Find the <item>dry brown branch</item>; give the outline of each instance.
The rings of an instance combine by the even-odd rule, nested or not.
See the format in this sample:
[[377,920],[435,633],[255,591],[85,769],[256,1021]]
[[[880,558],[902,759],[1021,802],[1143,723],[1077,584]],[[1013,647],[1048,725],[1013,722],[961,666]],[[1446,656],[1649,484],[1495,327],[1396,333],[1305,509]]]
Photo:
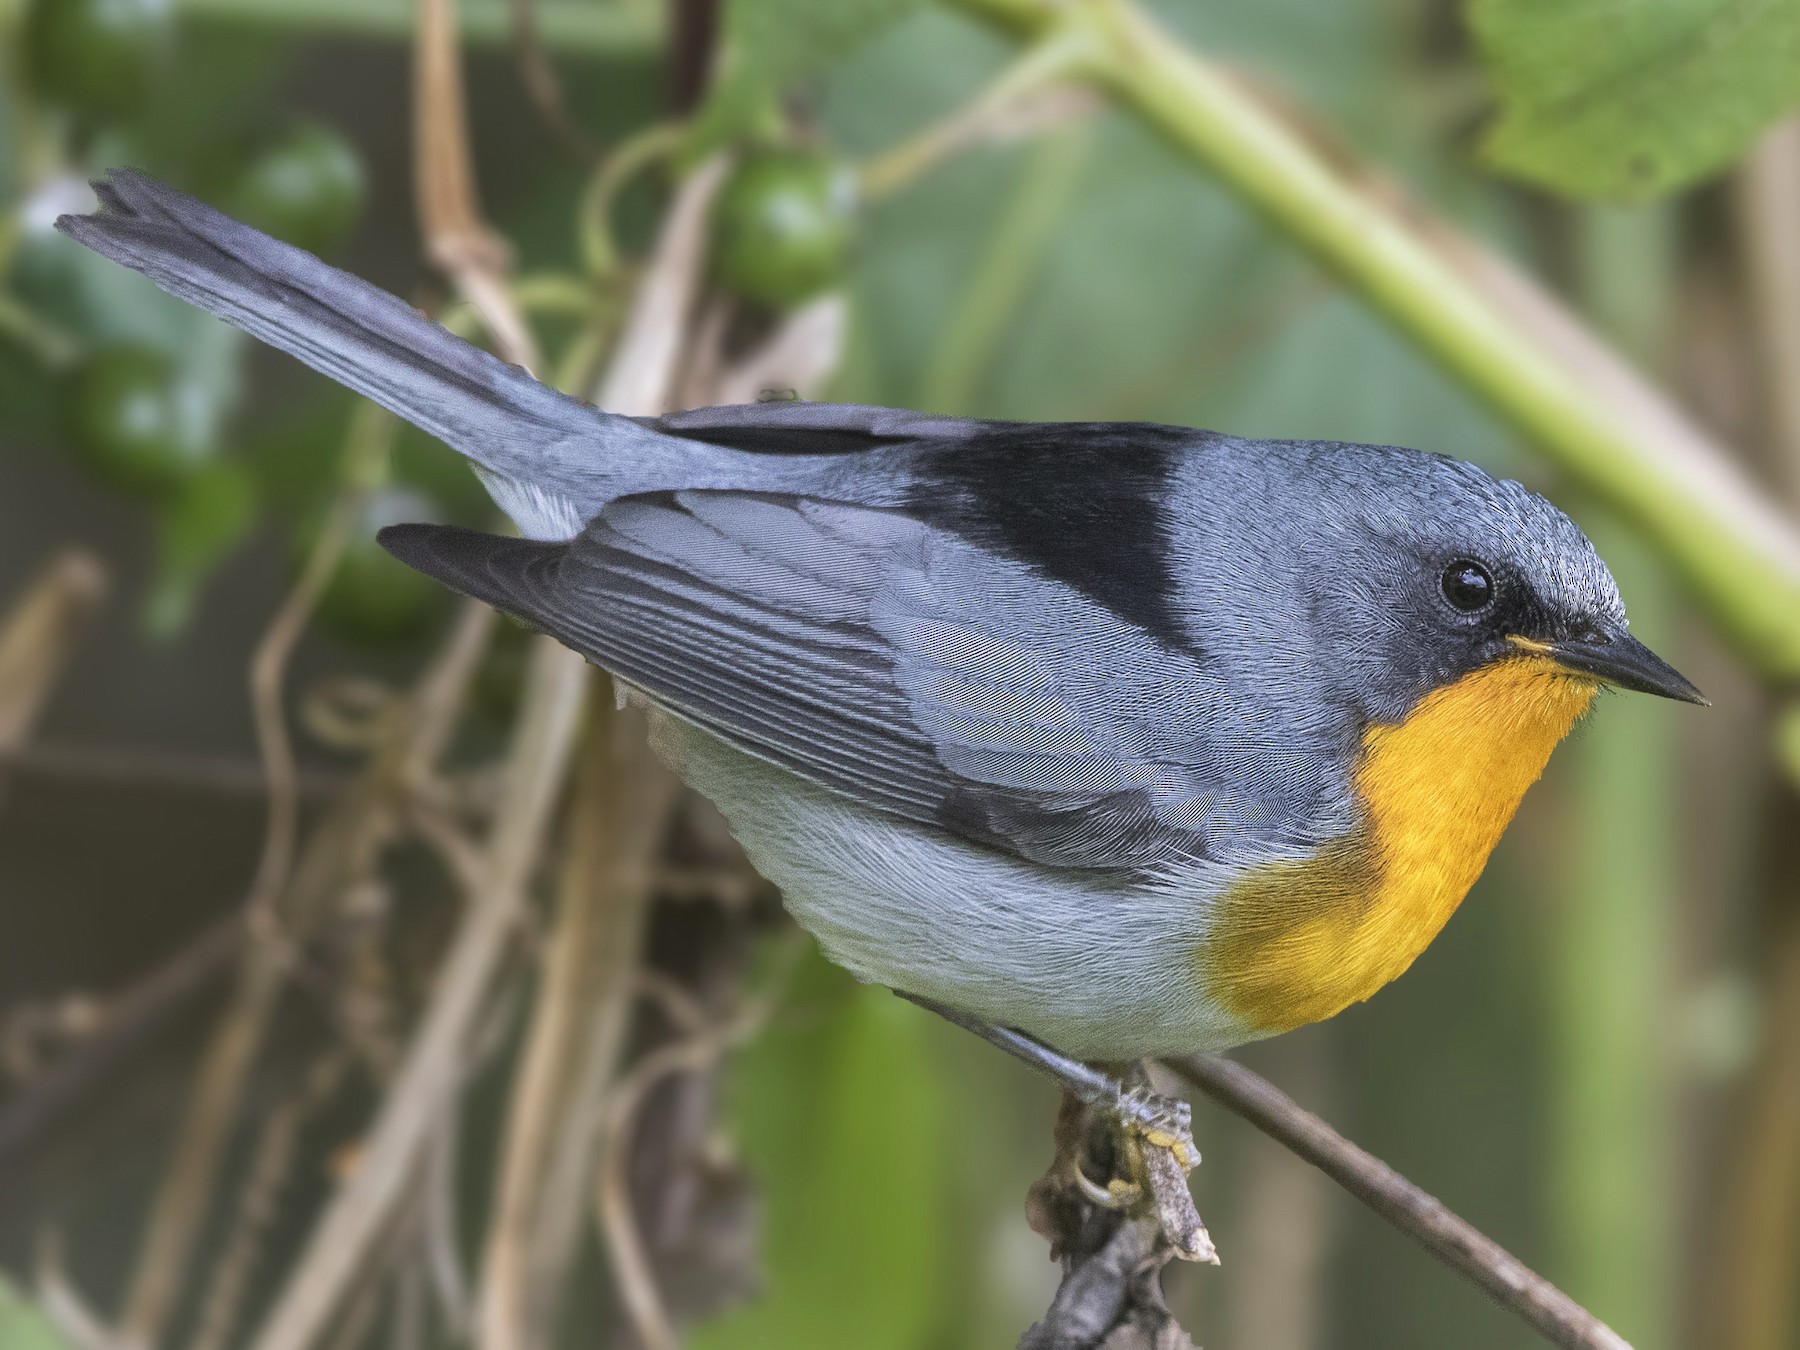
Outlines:
[[[485,1243],[479,1313],[483,1346],[513,1350],[547,1343],[557,1296],[575,1252],[597,1141],[598,1107],[611,1081],[631,1006],[629,970],[636,960],[654,858],[678,785],[646,747],[641,721],[599,708],[592,719],[581,790],[571,805],[558,920],[517,1086],[510,1102],[495,1202]],[[669,405],[705,260],[707,213],[721,175],[713,169],[684,182],[664,224],[654,258],[638,293],[604,390],[602,405],[622,413],[659,413]]]
[[302,1350],[314,1344],[338,1312],[339,1302],[396,1217],[444,1114],[452,1109],[493,980],[513,936],[549,814],[562,781],[586,670],[580,658],[544,638],[534,644],[523,710],[508,758],[506,789],[489,848],[484,889],[472,897],[436,981],[435,993],[373,1124],[356,1173],[334,1195],[319,1218],[289,1279],[252,1343],[256,1350]]
[[[583,673],[580,658],[541,640],[534,645],[528,691],[508,761],[506,788],[479,879],[448,831],[428,831],[465,885],[476,882],[433,998],[383,1102],[358,1171],[327,1205],[295,1270],[254,1340],[259,1347],[310,1347],[338,1314],[341,1297],[354,1287],[359,1268],[391,1230],[461,1084],[490,987],[516,928],[548,814],[562,779]],[[448,0],[417,0],[414,52],[414,145],[420,219],[428,254],[473,305],[505,358],[532,370],[539,364],[534,340],[506,284],[507,249],[481,218],[475,189],[453,3]],[[414,757],[405,776],[416,787],[429,777],[430,758]]]
[[302,1128],[335,1096],[350,1061],[340,1047],[327,1048],[289,1097],[272,1108],[264,1119],[248,1170],[236,1199],[236,1211],[202,1303],[191,1350],[227,1350],[240,1319],[243,1304],[262,1252],[265,1235],[276,1217],[283,1191],[291,1181]]
[[630,974],[639,956],[653,857],[679,786],[647,753],[641,719],[612,710],[610,686],[596,680],[580,784],[568,811],[556,925],[548,944],[549,959],[510,1108],[496,1196],[482,1266],[481,1344],[498,1350],[550,1344],[559,1294],[575,1251],[584,1206],[579,1201],[592,1165],[596,1134],[593,1101],[611,1080],[628,1021]]
[[1800,354],[1800,116],[1780,124],[1764,138],[1735,176],[1738,228],[1746,269],[1746,297],[1753,325],[1761,387],[1778,485],[1790,503],[1800,510]]
[[461,1126],[456,1114],[447,1114],[429,1150],[425,1170],[422,1216],[424,1227],[424,1257],[432,1290],[447,1330],[458,1340],[465,1339],[473,1316],[473,1302],[462,1259],[457,1194]]
[[17,750],[27,741],[40,716],[42,709],[80,634],[106,594],[106,575],[99,561],[82,549],[68,549],[54,556],[30,583],[0,624],[0,752]]
[[[179,1218],[193,1223],[195,1189],[210,1185],[217,1158],[197,1145],[222,1140],[245,1077],[255,1060],[287,977],[292,944],[302,943],[330,913],[338,897],[367,870],[391,831],[406,790],[442,748],[492,624],[492,612],[481,606],[467,606],[451,636],[371,762],[317,827],[274,908],[280,939],[249,942],[233,995],[206,1049],[191,1092],[167,1184],[181,1186]],[[169,1285],[180,1284],[183,1268],[159,1261],[150,1273]],[[174,1289],[157,1289],[159,1299],[174,1299]],[[150,1236],[153,1244],[157,1215],[153,1211]]]
[[[547,1170],[545,1228],[560,1229],[563,1244],[573,1243],[575,1216],[565,1210],[569,1193],[587,1188],[595,1170],[595,1150],[604,1140],[598,1210],[632,1325],[647,1345],[666,1332],[670,1317],[641,1228],[645,1213],[659,1251],[694,1238],[700,1226],[716,1240],[718,1186],[696,1182],[686,1152],[711,1120],[717,1053],[688,1062],[667,1046],[652,1050],[642,1064],[651,1064],[667,1052],[681,1063],[655,1075],[667,1090],[672,1075],[681,1078],[658,1104],[673,1114],[659,1141],[673,1146],[643,1167],[667,1186],[651,1186],[657,1197],[631,1195],[624,1179],[630,1131],[606,1124],[619,1118],[618,1093],[637,1080],[638,1069],[616,1086],[593,1060],[584,1090],[572,1097],[560,1165]],[[609,407],[648,412],[676,404],[748,400],[768,384],[812,392],[829,377],[840,357],[843,332],[841,301],[829,297],[795,315],[734,364],[696,359],[706,342],[693,312],[706,246],[706,201],[717,186],[718,174],[690,176],[669,215],[646,283],[637,296],[623,353],[602,396]],[[686,1044],[710,1035],[704,992],[652,969],[625,980],[614,972],[602,1012],[620,1030],[636,994],[652,990]],[[670,878],[653,866],[661,833],[622,819],[615,846],[632,859],[640,895]],[[647,748],[637,725],[626,729],[631,775],[668,805],[679,801],[678,785]],[[714,987],[727,967],[734,990],[745,954],[734,939],[720,967],[695,977]],[[716,1306],[721,1300],[719,1271],[709,1267],[698,1279],[713,1286],[706,1297]],[[684,394],[676,401],[667,392],[679,376]],[[634,349],[654,354],[658,359],[631,360]],[[696,380],[699,365],[711,371],[706,383]],[[682,1291],[670,1290],[668,1297],[682,1302]]]
[[[196,792],[228,797],[265,798],[268,778],[262,766],[250,759],[157,749],[38,743],[0,750],[0,773],[48,782],[113,789],[164,789]],[[292,783],[301,802],[326,800],[347,784],[351,775],[340,769],[318,767],[297,769]]]
[[389,414],[368,404],[359,410],[348,435],[342,484],[321,533],[295,584],[269,624],[252,658],[250,682],[256,733],[267,777],[267,816],[262,854],[243,904],[250,940],[238,985],[208,1045],[186,1103],[171,1163],[165,1172],[146,1223],[121,1320],[121,1333],[133,1344],[156,1345],[181,1293],[194,1243],[210,1206],[219,1164],[238,1113],[243,1088],[283,984],[289,942],[276,911],[292,875],[299,819],[293,755],[286,727],[283,694],[287,662],[344,551],[376,468],[384,462],[396,423]]
[[1027,1330],[1019,1343],[1020,1350],[1195,1350],[1192,1342],[1167,1309],[1160,1286],[1160,1272],[1172,1256],[1152,1221],[1089,1207],[1082,1222],[1071,1232],[1061,1253],[1068,1269],[1044,1318]]
[[508,11],[513,47],[521,78],[529,100],[543,125],[569,153],[582,162],[591,164],[599,158],[599,148],[574,121],[569,112],[561,81],[541,40],[536,20],[535,0],[509,0]]
[[0,1110],[0,1172],[149,1037],[181,1006],[225,973],[242,942],[242,917],[235,912],[208,929],[106,1002],[102,1024],[48,1070],[35,1077]]
[[[1799,779],[1777,785],[1767,814],[1773,855],[1763,870],[1768,879],[1762,942],[1769,955],[1761,1040],[1721,1188],[1717,1252],[1712,1265],[1704,1343],[1725,1350],[1781,1350],[1793,1344],[1800,1313],[1793,1274],[1800,1256],[1800,888],[1795,881],[1800,851],[1793,842],[1800,811]],[[1800,508],[1800,282],[1800,118],[1793,118],[1768,135],[1737,173],[1738,232],[1747,266],[1745,295],[1754,333],[1766,432],[1774,476],[1790,501]]]
[[[747,998],[734,1016],[657,1047],[635,1063],[606,1099],[596,1190],[596,1209],[606,1241],[606,1251],[636,1342],[646,1350],[678,1350],[679,1341],[633,1210],[627,1167],[636,1122],[652,1091],[673,1076],[707,1069],[729,1050],[751,1038],[767,1021],[776,1006],[787,972],[780,972],[760,994]],[[798,942],[790,944],[789,967],[804,948]]]
[[[1049,1310],[1020,1340],[1020,1350],[1056,1350],[1106,1346],[1113,1350],[1191,1350],[1191,1343],[1168,1309],[1161,1288],[1161,1270],[1174,1258],[1218,1264],[1218,1255],[1194,1205],[1186,1176],[1198,1159],[1188,1147],[1179,1161],[1172,1150],[1123,1131],[1116,1113],[1089,1106],[1078,1093],[1065,1089],[1055,1125],[1053,1162],[1027,1194],[1026,1213],[1033,1229],[1050,1243],[1052,1257],[1063,1264],[1063,1277]],[[1132,1082],[1146,1084],[1143,1065],[1132,1066]]]
[[532,371],[541,368],[536,343],[506,285],[511,253],[506,241],[488,226],[481,214],[472,160],[454,0],[415,0],[413,119],[415,183],[421,228],[429,260],[449,275],[481,318],[504,359]]
[[1553,1343],[1568,1350],[1629,1350],[1628,1343],[1595,1317],[1426,1192],[1345,1138],[1254,1072],[1226,1058],[1196,1056],[1166,1061],[1168,1067],[1217,1103],[1248,1121],[1333,1179],[1373,1211],[1479,1287]]
[[669,411],[679,385],[680,368],[705,256],[712,200],[723,180],[728,164],[717,156],[693,171],[681,186],[664,219],[656,248],[637,292],[614,359],[593,401],[612,411],[652,415]]

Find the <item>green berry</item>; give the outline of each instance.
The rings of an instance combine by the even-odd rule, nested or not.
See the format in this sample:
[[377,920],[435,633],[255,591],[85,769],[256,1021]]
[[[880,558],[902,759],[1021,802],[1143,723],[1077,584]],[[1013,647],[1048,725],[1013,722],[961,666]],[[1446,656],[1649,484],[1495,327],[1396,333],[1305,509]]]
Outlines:
[[205,433],[204,392],[182,376],[169,356],[156,349],[135,344],[119,344],[95,350],[66,377],[60,392],[60,413],[65,440],[81,461],[109,487],[139,496],[161,497],[178,488],[213,455],[214,445]]
[[272,133],[231,143],[218,152],[203,176],[202,193],[221,210],[276,237],[315,254],[324,254],[341,242],[360,213],[365,195],[365,174],[356,150],[337,132],[319,123],[298,122]]
[[843,282],[856,232],[856,193],[853,173],[843,163],[823,153],[794,149],[755,152],[741,161],[721,193],[715,212],[715,269],[721,281],[740,296],[779,310],[789,309]]

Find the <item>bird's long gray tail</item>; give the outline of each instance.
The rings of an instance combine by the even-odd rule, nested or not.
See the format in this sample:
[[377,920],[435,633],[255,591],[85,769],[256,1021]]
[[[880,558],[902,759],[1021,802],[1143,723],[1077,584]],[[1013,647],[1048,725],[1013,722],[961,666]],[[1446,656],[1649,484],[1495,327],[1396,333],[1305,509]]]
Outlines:
[[[148,277],[161,288],[290,354],[449,444],[481,468],[499,500],[510,487],[543,497],[543,510],[569,516],[530,533],[571,533],[607,493],[599,480],[622,443],[658,439],[648,429],[559,393],[445,330],[393,295],[255,230],[136,170],[116,169],[94,183],[102,211],[58,218],[56,228],[86,246]],[[514,502],[500,502],[518,518]]]

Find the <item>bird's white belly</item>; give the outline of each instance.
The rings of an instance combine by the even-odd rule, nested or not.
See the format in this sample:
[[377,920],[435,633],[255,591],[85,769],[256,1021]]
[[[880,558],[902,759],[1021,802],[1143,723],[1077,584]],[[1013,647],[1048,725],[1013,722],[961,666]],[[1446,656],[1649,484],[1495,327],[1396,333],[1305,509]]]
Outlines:
[[1002,1024],[1020,1028],[1073,1055],[1096,1059],[1211,1051],[1241,1043],[1254,1035],[1204,995],[1195,959],[1217,882],[1203,876],[1177,890],[1123,883],[1099,874],[1041,867],[851,803],[670,717],[657,715],[653,723],[656,746],[690,785],[717,804],[756,868],[781,889],[787,909],[815,936],[829,957],[860,979],[927,997]]

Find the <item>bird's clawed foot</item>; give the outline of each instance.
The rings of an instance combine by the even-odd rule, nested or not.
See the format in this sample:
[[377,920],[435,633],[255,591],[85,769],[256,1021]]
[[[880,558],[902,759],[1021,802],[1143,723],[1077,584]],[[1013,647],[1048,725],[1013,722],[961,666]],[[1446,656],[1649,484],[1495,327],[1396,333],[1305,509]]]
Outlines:
[[1191,1111],[1187,1102],[1152,1092],[1142,1063],[1129,1065],[1123,1080],[1014,1029],[996,1025],[929,998],[901,991],[899,995],[965,1028],[1058,1081],[1065,1091],[1056,1129],[1056,1156],[1046,1174],[1033,1187],[1028,1202],[1033,1224],[1059,1254],[1071,1249],[1071,1235],[1095,1212],[1133,1220],[1154,1220],[1168,1254],[1185,1260],[1218,1263],[1217,1252],[1188,1192],[1187,1176],[1201,1159],[1191,1134]]
[[1027,1202],[1035,1225],[1057,1248],[1080,1221],[1080,1210],[1090,1207],[1138,1220],[1154,1220],[1171,1254],[1185,1260],[1218,1263],[1217,1252],[1191,1198],[1186,1176],[1201,1161],[1191,1133],[1191,1109],[1185,1101],[1156,1095],[1143,1081],[1129,1084],[1106,1078],[1104,1091],[1093,1091],[1088,1084],[1066,1088],[1055,1134],[1056,1157]]

